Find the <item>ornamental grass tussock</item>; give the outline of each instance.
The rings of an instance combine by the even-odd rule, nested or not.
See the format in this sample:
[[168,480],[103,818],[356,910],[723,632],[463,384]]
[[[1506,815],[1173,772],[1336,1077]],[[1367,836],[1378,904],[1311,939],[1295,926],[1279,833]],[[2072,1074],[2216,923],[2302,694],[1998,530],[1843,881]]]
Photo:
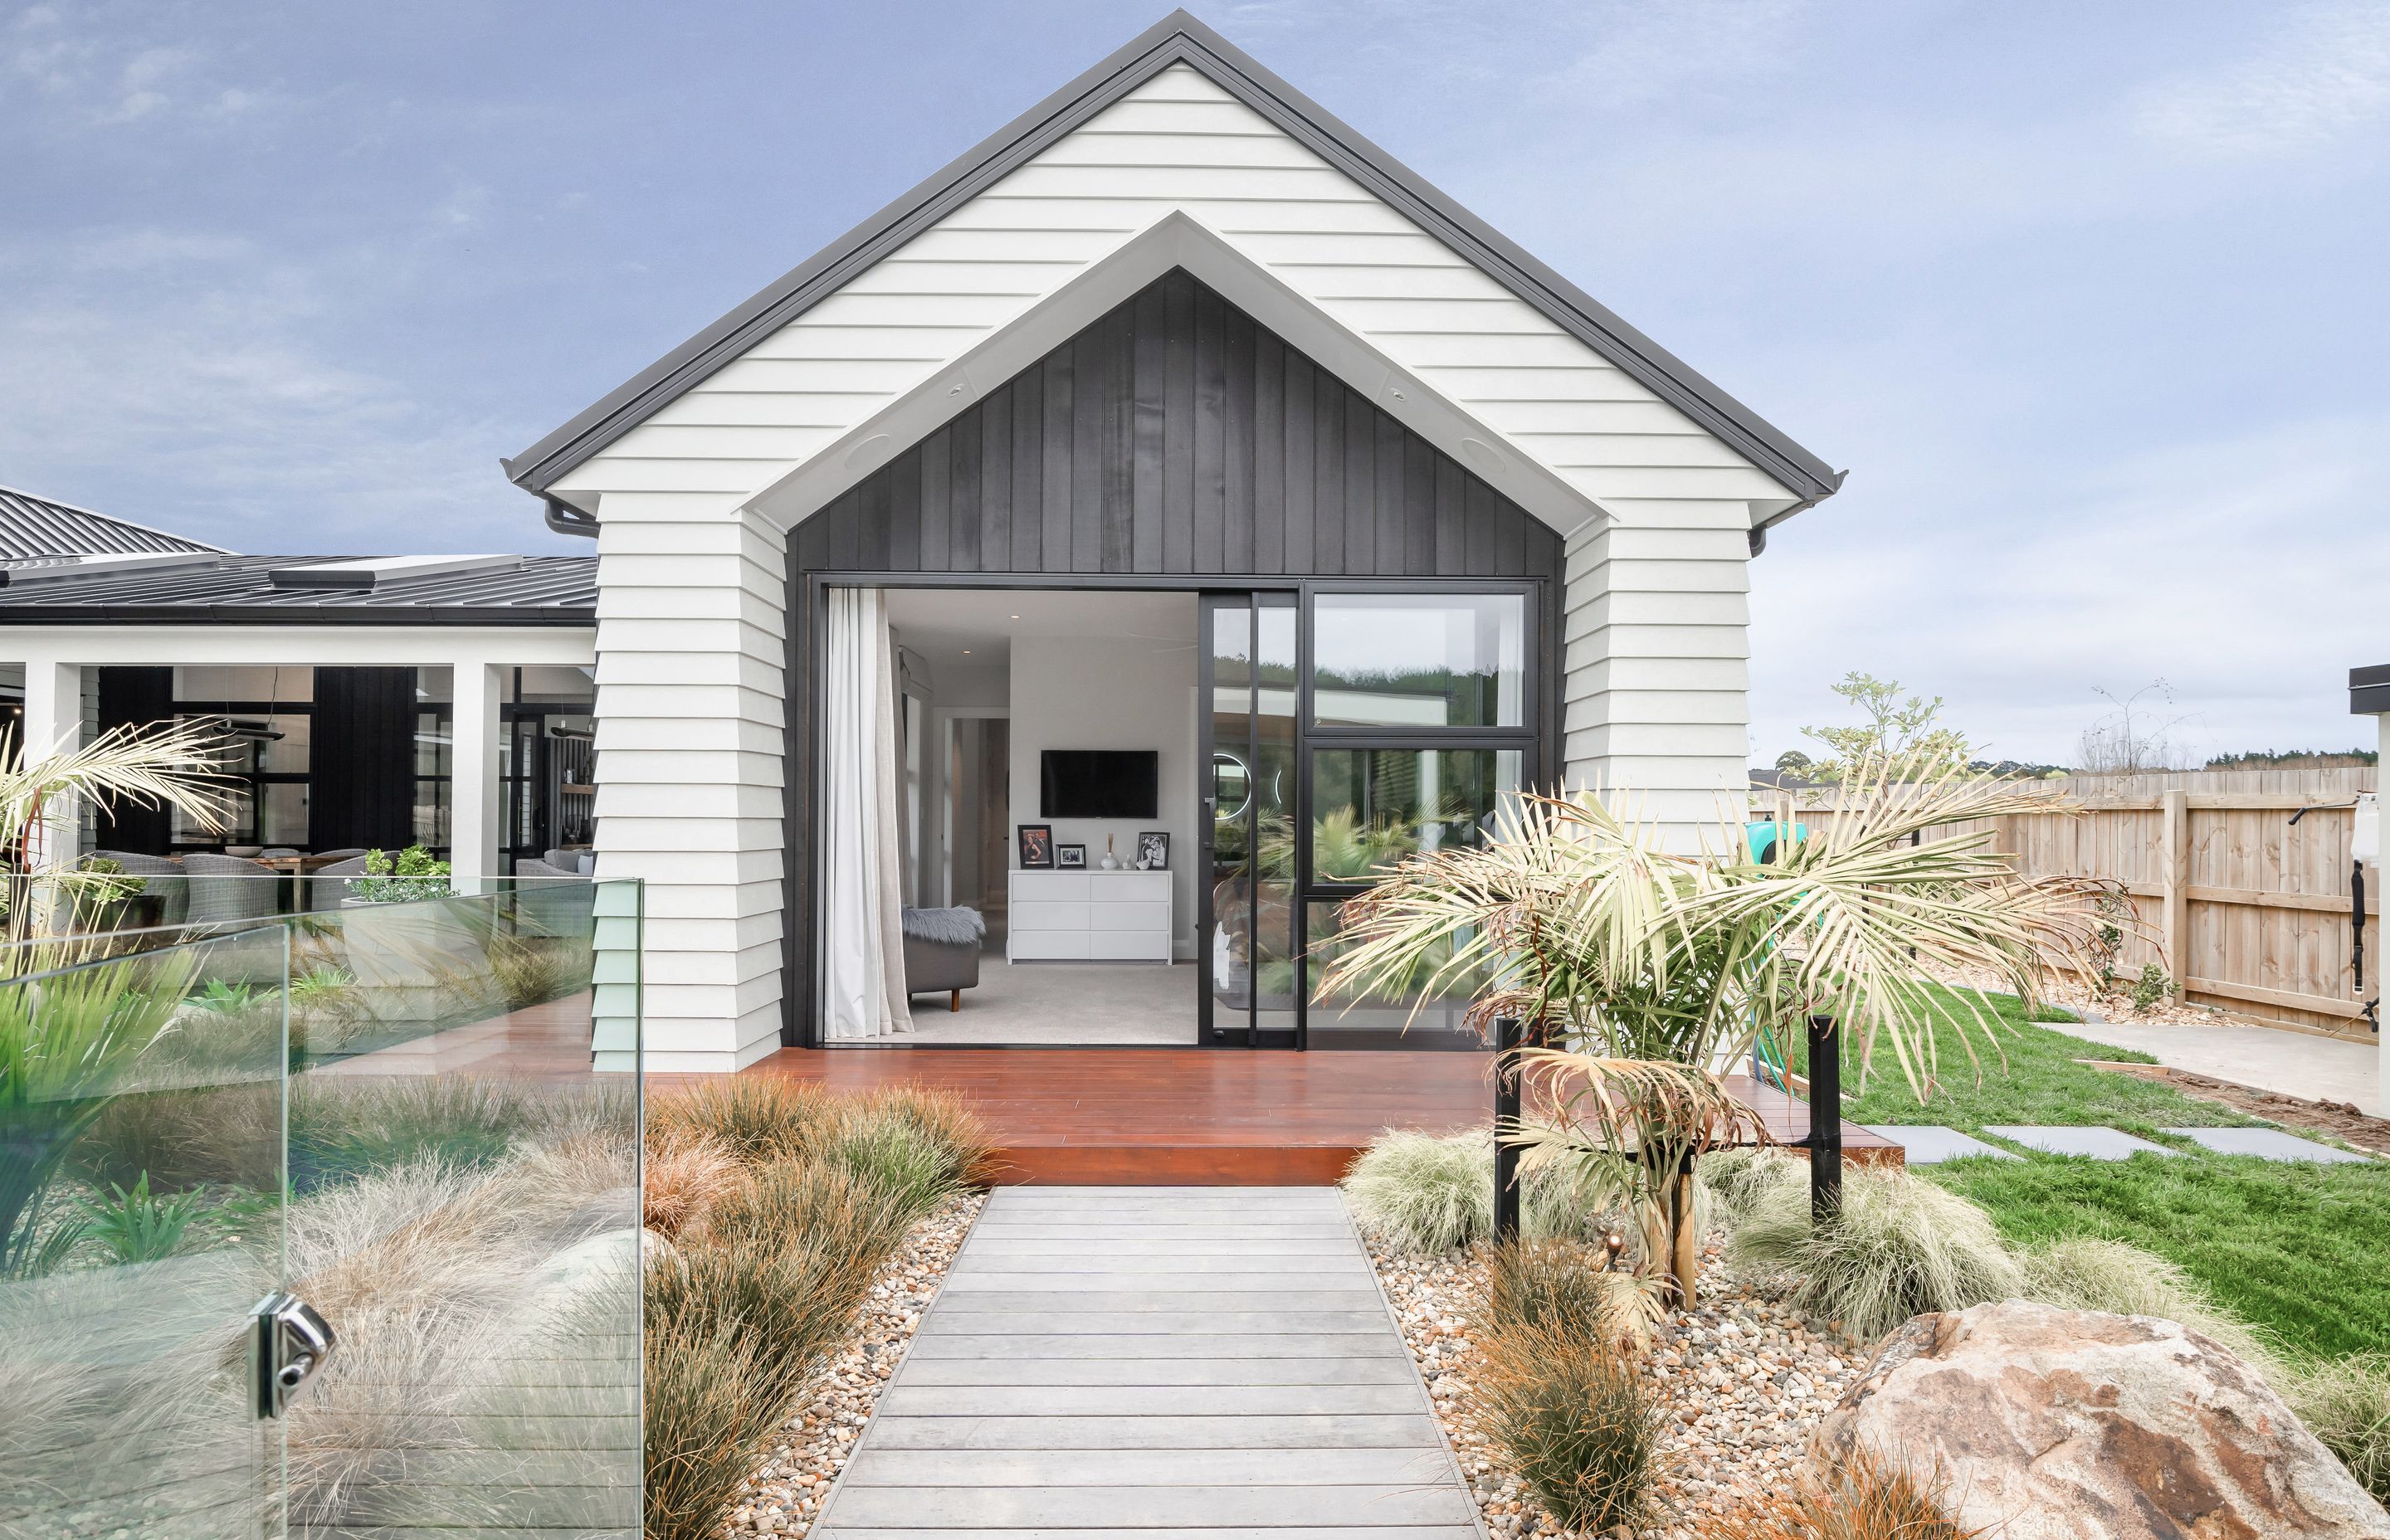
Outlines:
[[[827,1384],[876,1383],[887,1373],[977,1204],[966,1187],[989,1162],[987,1133],[954,1098],[908,1089],[852,1098],[767,1077],[737,1077],[659,1098],[649,1110],[644,1215],[672,1244],[656,1247],[646,1265],[648,1540],[716,1540],[726,1530],[792,1534],[808,1523],[834,1471],[868,1411],[826,1422],[816,1413]],[[835,1454],[808,1453],[797,1485],[774,1485],[791,1462],[790,1438],[819,1430]],[[879,1372],[854,1374],[859,1322]]]
[[1653,1514],[1655,1483],[1664,1463],[1664,1414],[1632,1354],[1557,1317],[1542,1324],[1505,1326],[1485,1334],[1476,1376],[1478,1394],[1473,1415],[1480,1432],[1548,1513],[1570,1529],[1598,1533],[1618,1526],[1639,1527]]

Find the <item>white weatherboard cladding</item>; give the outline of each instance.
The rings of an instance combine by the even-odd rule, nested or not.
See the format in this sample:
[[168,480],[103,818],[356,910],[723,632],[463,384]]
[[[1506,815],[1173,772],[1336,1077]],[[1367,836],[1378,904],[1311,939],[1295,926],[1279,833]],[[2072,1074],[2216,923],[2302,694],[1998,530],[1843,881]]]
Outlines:
[[[873,444],[874,419],[931,395],[957,411],[999,379],[978,379],[960,363],[1169,221],[1188,221],[1299,304],[1350,334],[1394,372],[1349,379],[1571,535],[1565,673],[1571,777],[1638,786],[1657,817],[1708,823],[1722,787],[1741,784],[1745,533],[1752,517],[1791,505],[1787,490],[1630,377],[1201,73],[1182,64],[1163,71],[680,396],[551,488],[601,520],[598,771],[602,871],[648,880],[649,1039],[654,1069],[733,1069],[770,1050],[778,1018],[781,828],[783,533],[747,505],[802,472],[814,505],[902,449],[918,429]],[[1407,375],[1450,409],[1433,424],[1394,392]],[[1460,431],[1503,446],[1496,456],[1454,442]]]

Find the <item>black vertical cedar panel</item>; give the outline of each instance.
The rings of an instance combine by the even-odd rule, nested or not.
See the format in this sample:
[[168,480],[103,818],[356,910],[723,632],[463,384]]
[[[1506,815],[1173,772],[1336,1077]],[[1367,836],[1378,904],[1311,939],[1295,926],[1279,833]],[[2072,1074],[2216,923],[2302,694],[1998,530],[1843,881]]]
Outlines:
[[920,454],[922,568],[924,571],[954,571],[950,543],[950,503],[949,481],[952,468],[951,432],[944,427],[924,439]]
[[1496,569],[1499,576],[1529,576],[1525,560],[1526,520],[1515,507],[1504,507],[1497,521]]
[[1134,468],[1133,423],[1127,391],[1118,383],[1134,378],[1136,341],[1135,316],[1130,307],[1124,306],[1112,312],[1104,324],[1106,376],[1102,496],[1102,571],[1119,573],[1135,571]]
[[[173,717],[173,666],[103,666],[96,669],[97,728],[103,733],[124,726],[146,726]],[[111,806],[95,806],[96,849],[164,856],[169,853],[172,839],[171,815],[166,805],[141,806],[130,799],[120,799]],[[414,758],[411,745],[404,751],[410,767]],[[311,802],[311,827],[316,817]]]
[[833,563],[851,569],[861,560],[859,498],[851,496],[841,501],[839,518],[829,526],[829,557]]
[[1166,570],[1169,545],[1186,543],[1194,515],[1194,283],[1183,271],[1165,276],[1162,285],[1164,323],[1163,359],[1163,492],[1161,521],[1150,527],[1145,520],[1139,520],[1137,571],[1155,572]]
[[1080,335],[1072,345],[1075,391],[1073,424],[1073,458],[1071,481],[1073,502],[1070,571],[1093,572],[1103,571],[1103,520],[1105,492],[1103,459],[1106,383],[1104,366],[1106,330],[1102,322]]
[[1010,571],[1012,500],[1012,391],[999,389],[982,406],[980,538],[981,570],[987,572]]
[[918,454],[906,454],[878,474],[888,481],[890,516],[892,526],[891,551],[893,571],[923,571],[921,522],[920,458]]
[[1374,518],[1376,532],[1376,571],[1381,575],[1399,576],[1406,571],[1405,544],[1406,529],[1404,476],[1406,468],[1405,431],[1397,420],[1381,412],[1375,417],[1376,434]]
[[952,571],[980,571],[981,521],[981,463],[983,406],[970,407],[951,424],[947,438],[951,467],[948,483],[949,565]]
[[1345,456],[1343,410],[1345,389],[1335,378],[1315,365],[1310,366],[1314,408],[1314,559],[1312,572],[1336,574],[1347,572],[1344,535]]
[[1009,571],[1025,572],[1041,571],[1042,502],[1041,481],[1044,465],[1043,410],[1045,392],[1040,366],[1034,366],[1010,387],[1012,419],[1011,464],[1013,476]]
[[[1251,396],[1247,415],[1248,550],[1253,572],[1276,573],[1284,571],[1285,477],[1285,423],[1283,408],[1283,352],[1273,336],[1232,311],[1231,323],[1246,326]],[[1235,421],[1239,404],[1233,391],[1237,366],[1232,362],[1231,421]],[[1234,512],[1232,505],[1229,557],[1235,558]]]
[[1472,479],[1469,485],[1465,504],[1465,574],[1471,576],[1492,575],[1496,569],[1495,553],[1496,533],[1494,526],[1503,511],[1500,499],[1484,483]]
[[1314,390],[1316,374],[1309,360],[1291,347],[1279,347],[1284,413],[1284,458],[1281,475],[1285,509],[1280,571],[1299,574],[1316,571],[1315,533],[1317,489],[1314,467],[1317,425]]
[[893,558],[891,520],[888,516],[890,497],[890,480],[885,474],[875,474],[854,490],[854,505],[858,532],[858,560],[867,571],[889,569]]
[[1073,391],[1075,348],[1068,345],[1056,350],[1043,363],[1046,401],[1044,414],[1045,465],[1041,487],[1044,510],[1038,570],[1047,571],[1073,571],[1073,508],[1074,423]]
[[1345,472],[1343,535],[1345,571],[1358,574],[1375,574],[1377,568],[1375,490],[1377,457],[1375,412],[1370,403],[1340,382],[1336,392],[1343,398]]
[[1436,456],[1434,572],[1439,575],[1457,575],[1465,571],[1464,515],[1465,478],[1459,464],[1447,456]]
[[1410,576],[1433,574],[1436,531],[1435,516],[1438,476],[1433,447],[1417,433],[1404,433],[1404,469],[1405,573]]
[[1452,459],[1189,275],[1176,271],[1140,292],[800,524],[790,552],[793,570],[1419,576],[1558,576],[1563,558],[1557,536]]
[[315,849],[359,847],[396,850],[412,841],[417,679],[413,667],[319,667],[315,671],[309,842]]
[[1207,288],[1197,288],[1193,297],[1193,456],[1192,518],[1184,527],[1174,522],[1165,531],[1165,570],[1176,572],[1224,571],[1226,482],[1227,353],[1225,301]]
[[1135,417],[1132,561],[1137,571],[1161,571],[1162,532],[1166,519],[1164,462],[1167,450],[1166,404],[1167,303],[1168,279],[1144,289],[1132,302],[1135,332],[1133,396]]

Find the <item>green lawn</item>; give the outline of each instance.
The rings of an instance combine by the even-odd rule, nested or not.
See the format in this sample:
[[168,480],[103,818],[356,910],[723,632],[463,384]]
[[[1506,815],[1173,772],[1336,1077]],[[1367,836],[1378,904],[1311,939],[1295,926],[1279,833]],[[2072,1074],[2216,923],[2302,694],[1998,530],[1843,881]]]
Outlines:
[[[1985,1208],[2011,1241],[2028,1245],[2062,1236],[2089,1235],[2130,1242],[2180,1264],[2220,1305],[2278,1334],[2293,1352],[2320,1355],[2390,1350],[2390,1165],[2299,1165],[2201,1153],[2107,1162],[2028,1152],[2019,1161],[1970,1160],[1920,1168],[1921,1174]],[[1845,1116],[1862,1123],[1939,1123],[1972,1132],[2001,1123],[2106,1124],[2148,1136],[2165,1127],[2245,1123],[2256,1121],[2183,1095],[2162,1083],[2083,1067],[2077,1058],[2141,1062],[2147,1057],[2087,1042],[2029,1020],[2013,996],[1993,996],[2005,1067],[1973,1033],[1982,1077],[1968,1067],[1953,1012],[1936,1027],[1943,1069],[1933,1095],[1921,1105],[1886,1051],[1864,1094],[1845,1099]],[[1856,1044],[1846,1046],[1845,1089],[1857,1088]]]
[[[1929,1098],[1921,1103],[1886,1040],[1878,1042],[1875,1062],[1862,1093],[1857,1041],[1844,1044],[1844,1116],[1860,1123],[1938,1123],[1975,1133],[1987,1124],[2105,1124],[2146,1136],[2160,1127],[2243,1124],[2255,1121],[2224,1107],[2189,1097],[2160,1082],[2087,1068],[2075,1061],[2081,1059],[2154,1063],[2149,1056],[2083,1040],[2027,1020],[2022,1003],[2012,995],[1985,997],[1998,1015],[1989,1041],[1952,994],[1943,992],[1947,1005],[1934,1031],[1939,1072]],[[1792,1046],[1795,1072],[1805,1072],[1805,1044]]]

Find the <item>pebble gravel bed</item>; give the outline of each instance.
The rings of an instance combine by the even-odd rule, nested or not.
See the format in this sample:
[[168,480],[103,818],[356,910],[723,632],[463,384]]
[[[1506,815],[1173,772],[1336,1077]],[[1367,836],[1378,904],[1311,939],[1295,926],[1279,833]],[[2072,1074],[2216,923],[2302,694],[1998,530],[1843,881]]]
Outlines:
[[[1782,1488],[1805,1461],[1809,1435],[1866,1363],[1842,1338],[1784,1304],[1781,1290],[1733,1278],[1715,1244],[1703,1258],[1703,1297],[1692,1311],[1672,1313],[1655,1335],[1648,1365],[1673,1428],[1658,1499],[1667,1521],[1642,1533],[1644,1540],[1700,1540],[1707,1518],[1730,1510],[1751,1495]],[[1369,1252],[1491,1536],[1571,1535],[1539,1508],[1470,1426],[1471,1377],[1478,1358],[1472,1331],[1484,1296],[1484,1263],[1477,1252],[1425,1257],[1394,1253],[1372,1240]]]
[[957,1194],[910,1230],[905,1243],[878,1274],[848,1341],[817,1374],[800,1410],[781,1430],[765,1462],[746,1481],[725,1532],[736,1540],[751,1536],[793,1537],[806,1534],[876,1405],[880,1390],[902,1359],[923,1315],[985,1199],[983,1193]]

